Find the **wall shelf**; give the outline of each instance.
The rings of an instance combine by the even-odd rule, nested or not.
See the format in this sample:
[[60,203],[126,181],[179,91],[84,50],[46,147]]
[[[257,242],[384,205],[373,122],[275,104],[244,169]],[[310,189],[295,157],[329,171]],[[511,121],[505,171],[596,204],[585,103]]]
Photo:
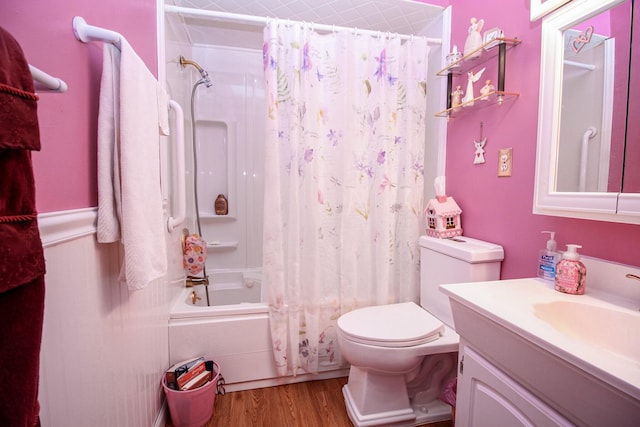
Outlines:
[[477,97],[472,100],[463,103],[458,107],[446,109],[435,114],[436,117],[451,118],[461,115],[466,112],[497,104],[501,105],[508,101],[516,99],[519,95],[518,93],[510,92],[503,92],[493,91],[486,95]]
[[[499,46],[503,45],[507,50],[521,43],[521,40],[517,38],[497,38],[489,42],[485,43],[481,46],[453,63],[437,72],[436,75],[441,76],[446,76],[450,74],[459,75],[467,72],[473,68],[485,63],[499,54]],[[481,50],[483,51],[480,57],[472,59],[470,59],[471,56]],[[484,49],[488,46],[493,44],[491,48]]]
[[228,241],[224,242],[211,242],[207,243],[207,249],[210,250],[219,250],[232,249],[236,249],[239,243],[238,241]]
[[208,212],[200,212],[199,216],[200,216],[201,219],[211,221],[233,221],[237,218],[233,215],[218,215],[214,213]]
[[[447,77],[447,98],[446,109],[435,114],[436,117],[443,117],[448,119],[457,115],[463,112],[476,110],[483,107],[494,105],[502,105],[505,101],[510,100],[517,99],[520,94],[513,92],[505,91],[506,57],[507,50],[518,45],[521,41],[517,38],[508,38],[500,37],[485,43],[468,54],[439,71],[436,75]],[[498,69],[497,90],[493,91],[488,94],[479,96],[454,107],[452,105],[453,76],[460,76],[496,57],[498,61]],[[476,58],[471,58],[480,51],[482,52],[480,56]]]

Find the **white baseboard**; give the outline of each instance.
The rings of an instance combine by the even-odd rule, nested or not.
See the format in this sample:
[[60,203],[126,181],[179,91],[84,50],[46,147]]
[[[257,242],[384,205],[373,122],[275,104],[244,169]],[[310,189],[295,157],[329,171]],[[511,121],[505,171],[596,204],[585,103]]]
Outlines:
[[317,374],[305,374],[294,376],[279,377],[260,380],[250,381],[225,385],[225,392],[232,392],[270,387],[309,381],[321,380],[345,377],[349,376],[349,368],[345,368],[343,369],[321,372]]
[[169,418],[168,415],[168,409],[166,399],[165,399],[153,425],[153,427],[165,427],[167,423]]

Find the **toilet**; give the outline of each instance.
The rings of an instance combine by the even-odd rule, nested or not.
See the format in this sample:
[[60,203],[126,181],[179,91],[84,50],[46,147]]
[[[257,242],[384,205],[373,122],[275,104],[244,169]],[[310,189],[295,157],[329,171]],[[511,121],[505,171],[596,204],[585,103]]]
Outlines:
[[413,302],[407,302],[361,308],[342,315],[338,320],[338,342],[343,357],[351,364],[348,383],[342,388],[348,415],[356,427],[380,425],[413,426],[451,418],[451,407],[438,398],[445,384],[456,375],[457,355],[459,337],[455,330],[448,298],[438,288],[441,284],[498,280],[504,253],[501,246],[463,236],[447,239],[420,236],[420,306]]

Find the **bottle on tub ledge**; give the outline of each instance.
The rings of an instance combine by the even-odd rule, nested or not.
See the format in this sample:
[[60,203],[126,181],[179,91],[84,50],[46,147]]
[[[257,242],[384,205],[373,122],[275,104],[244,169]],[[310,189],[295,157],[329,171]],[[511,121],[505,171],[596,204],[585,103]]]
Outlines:
[[219,194],[216,199],[214,205],[215,214],[218,215],[227,215],[228,213],[228,203],[227,199],[223,194]]
[[555,290],[569,294],[581,295],[585,293],[586,277],[586,266],[580,260],[580,256],[576,250],[582,246],[574,244],[568,244],[566,252],[562,255],[562,259],[557,265],[555,279]]

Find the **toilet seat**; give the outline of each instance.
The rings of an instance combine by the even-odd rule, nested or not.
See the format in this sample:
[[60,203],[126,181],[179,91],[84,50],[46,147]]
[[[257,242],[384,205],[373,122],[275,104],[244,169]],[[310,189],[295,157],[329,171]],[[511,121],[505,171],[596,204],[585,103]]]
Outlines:
[[410,347],[426,343],[438,339],[444,331],[443,323],[413,302],[366,307],[342,315],[338,320],[338,328],[346,339],[359,343],[382,347]]

